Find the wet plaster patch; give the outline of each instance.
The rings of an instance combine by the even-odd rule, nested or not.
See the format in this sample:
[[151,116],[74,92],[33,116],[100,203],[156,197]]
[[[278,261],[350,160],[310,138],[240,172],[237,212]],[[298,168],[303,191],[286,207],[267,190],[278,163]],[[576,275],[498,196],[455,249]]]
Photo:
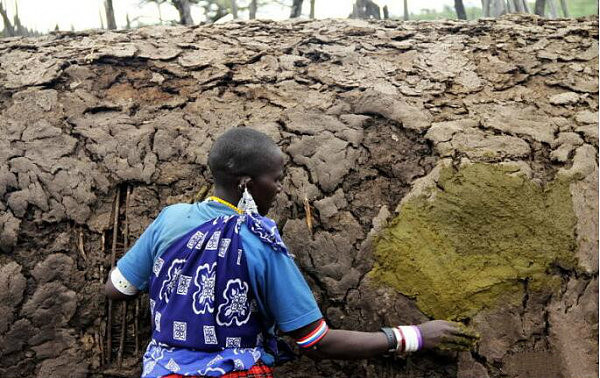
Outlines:
[[472,317],[482,309],[497,306],[501,300],[505,303],[517,303],[522,300],[525,286],[529,291],[561,287],[560,271],[576,269],[577,262],[574,256],[576,218],[574,213],[568,181],[557,179],[543,187],[520,175],[510,175],[511,167],[478,163],[465,166],[456,171],[450,166],[441,169],[434,200],[429,200],[422,196],[411,198],[400,206],[398,215],[380,236],[375,247],[376,264],[371,273],[372,277],[415,299],[419,308],[429,316],[446,319],[460,319]]

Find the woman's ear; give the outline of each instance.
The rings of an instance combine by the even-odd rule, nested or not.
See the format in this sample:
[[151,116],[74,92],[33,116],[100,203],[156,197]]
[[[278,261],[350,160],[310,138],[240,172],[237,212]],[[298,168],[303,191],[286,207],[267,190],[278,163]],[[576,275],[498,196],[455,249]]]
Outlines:
[[239,190],[241,194],[247,186],[252,182],[252,179],[250,177],[246,176],[243,176],[239,179],[238,184],[238,190]]

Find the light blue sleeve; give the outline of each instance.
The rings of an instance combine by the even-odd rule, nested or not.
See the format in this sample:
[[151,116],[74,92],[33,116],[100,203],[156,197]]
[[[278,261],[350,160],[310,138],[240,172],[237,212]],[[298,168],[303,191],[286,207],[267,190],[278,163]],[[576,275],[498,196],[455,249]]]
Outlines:
[[136,242],[117,263],[117,266],[125,278],[139,290],[145,290],[147,287],[153,264],[156,253],[156,247],[157,243],[158,231],[161,227],[162,220],[165,210],[163,210],[158,216],[145,230]]
[[298,268],[293,259],[281,253],[276,252],[252,236],[242,237],[244,249],[252,248],[252,252],[246,253],[247,262],[250,276],[261,311],[274,322],[281,331],[288,332],[298,329],[322,318],[322,314],[308,285]]

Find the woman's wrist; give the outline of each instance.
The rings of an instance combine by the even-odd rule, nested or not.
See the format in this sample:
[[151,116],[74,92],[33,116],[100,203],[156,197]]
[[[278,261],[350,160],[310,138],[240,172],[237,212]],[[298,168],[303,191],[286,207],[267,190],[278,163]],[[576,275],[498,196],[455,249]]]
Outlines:
[[380,329],[382,333],[383,332],[386,337],[387,343],[387,349],[386,353],[391,354],[389,353],[394,353],[397,351],[398,347],[398,339],[394,328],[384,327]]
[[420,330],[417,326],[411,325],[412,326],[385,327],[381,328],[381,332],[385,334],[387,342],[387,349],[386,353],[405,353],[419,351],[423,346],[423,338]]
[[399,332],[402,339],[401,343],[403,347],[398,349],[400,353],[401,352],[415,352],[423,347],[423,340],[421,332],[417,326],[412,325],[410,326],[398,326],[397,328]]

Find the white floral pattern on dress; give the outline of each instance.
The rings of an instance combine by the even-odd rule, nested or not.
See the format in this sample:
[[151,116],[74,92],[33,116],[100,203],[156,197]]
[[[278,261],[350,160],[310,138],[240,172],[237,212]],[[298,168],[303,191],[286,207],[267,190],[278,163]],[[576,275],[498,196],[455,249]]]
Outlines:
[[191,283],[192,277],[190,276],[185,275],[181,274],[178,282],[177,289],[176,293],[179,295],[187,295],[189,287]]
[[187,323],[185,322],[174,321],[173,324],[173,339],[175,340],[186,341],[187,337]]
[[218,344],[218,340],[216,336],[216,331],[214,326],[208,326],[204,325],[203,328],[204,340],[205,344],[212,344],[216,345]]
[[158,277],[160,271],[164,263],[164,260],[159,257],[154,261],[153,268],[153,272],[156,277]]
[[218,256],[220,257],[224,257],[228,249],[231,242],[231,239],[229,238],[222,238],[220,243],[219,248]]
[[226,339],[226,343],[225,347],[228,348],[239,348],[241,345],[241,338],[239,337],[227,337]]
[[176,285],[182,270],[182,268],[186,260],[184,259],[174,259],[169,268],[167,272],[167,278],[162,282],[161,288],[159,292],[159,299],[164,301],[168,303],[172,292]]
[[196,247],[196,249],[200,249],[205,236],[205,234],[200,231],[197,231],[197,232],[193,234],[191,238],[189,240],[186,246],[190,249]]
[[215,252],[218,248],[219,242],[221,235],[221,231],[215,231],[211,236],[204,249],[206,251],[211,250],[215,250]]
[[247,283],[237,279],[233,280],[229,280],[223,293],[223,297],[226,301],[219,306],[216,320],[217,324],[223,326],[231,326],[234,322],[238,327],[248,322],[250,318],[250,306],[248,302],[248,295],[249,287]]
[[179,371],[180,370],[180,366],[171,358],[165,366],[167,369],[175,373]]
[[206,312],[213,313],[214,309],[215,290],[216,272],[216,262],[211,265],[205,264],[198,266],[194,280],[194,284],[199,288],[193,293],[193,311],[197,314],[205,314]]
[[161,313],[157,311],[155,314],[154,319],[155,330],[159,332],[161,331]]
[[173,351],[175,348],[164,347],[164,344],[158,343],[153,338],[147,347],[147,351],[144,356],[143,361],[143,369],[142,376],[148,376],[154,369],[157,363],[161,361],[164,357],[165,352],[169,353]]
[[240,359],[235,359],[234,362],[234,371],[240,371],[245,370],[245,366],[243,362],[244,361],[238,360]]

